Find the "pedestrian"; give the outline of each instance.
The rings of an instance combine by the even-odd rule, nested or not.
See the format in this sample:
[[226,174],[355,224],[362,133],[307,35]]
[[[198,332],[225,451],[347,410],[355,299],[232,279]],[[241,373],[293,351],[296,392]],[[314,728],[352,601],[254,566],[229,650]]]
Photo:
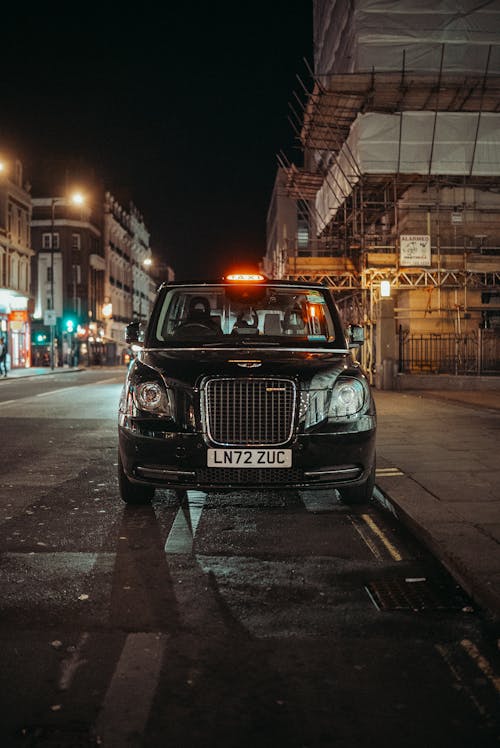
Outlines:
[[2,373],[2,366],[3,368],[3,376],[7,378],[7,365],[6,361],[7,351],[7,347],[5,343],[4,337],[0,337],[0,377]]

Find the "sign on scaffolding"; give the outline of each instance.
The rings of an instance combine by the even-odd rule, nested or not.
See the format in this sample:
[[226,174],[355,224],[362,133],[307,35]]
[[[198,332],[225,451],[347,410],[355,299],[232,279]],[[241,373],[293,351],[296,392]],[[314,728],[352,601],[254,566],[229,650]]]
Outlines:
[[417,266],[426,267],[431,266],[431,243],[429,235],[400,235],[400,266]]

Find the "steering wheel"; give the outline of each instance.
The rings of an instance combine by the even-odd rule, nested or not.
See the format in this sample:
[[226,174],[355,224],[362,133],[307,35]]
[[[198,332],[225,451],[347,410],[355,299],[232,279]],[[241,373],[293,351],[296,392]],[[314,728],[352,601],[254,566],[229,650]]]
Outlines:
[[212,333],[217,334],[217,332],[211,325],[201,322],[197,322],[193,321],[184,323],[174,330],[174,336],[182,336],[185,334],[189,335],[193,333],[195,334],[198,332],[204,334],[208,332]]

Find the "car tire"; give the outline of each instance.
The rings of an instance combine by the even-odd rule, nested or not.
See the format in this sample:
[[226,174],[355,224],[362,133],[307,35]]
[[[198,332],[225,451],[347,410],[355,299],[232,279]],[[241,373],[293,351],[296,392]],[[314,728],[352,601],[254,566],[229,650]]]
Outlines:
[[155,487],[135,484],[128,480],[123,468],[123,465],[120,454],[118,454],[118,480],[121,499],[128,505],[138,505],[150,503],[154,495]]
[[347,504],[360,504],[369,502],[371,500],[375,483],[375,462],[374,462],[368,478],[365,482],[356,486],[339,488],[339,490],[342,501]]

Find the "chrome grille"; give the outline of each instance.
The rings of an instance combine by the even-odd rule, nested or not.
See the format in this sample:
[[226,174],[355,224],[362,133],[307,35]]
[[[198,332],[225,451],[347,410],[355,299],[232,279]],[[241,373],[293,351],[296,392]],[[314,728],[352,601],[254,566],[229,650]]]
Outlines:
[[204,387],[204,414],[207,433],[212,442],[223,446],[236,445],[280,445],[286,443],[291,437],[293,431],[296,396],[296,389],[294,381],[283,379],[245,378],[222,378],[208,380]]

